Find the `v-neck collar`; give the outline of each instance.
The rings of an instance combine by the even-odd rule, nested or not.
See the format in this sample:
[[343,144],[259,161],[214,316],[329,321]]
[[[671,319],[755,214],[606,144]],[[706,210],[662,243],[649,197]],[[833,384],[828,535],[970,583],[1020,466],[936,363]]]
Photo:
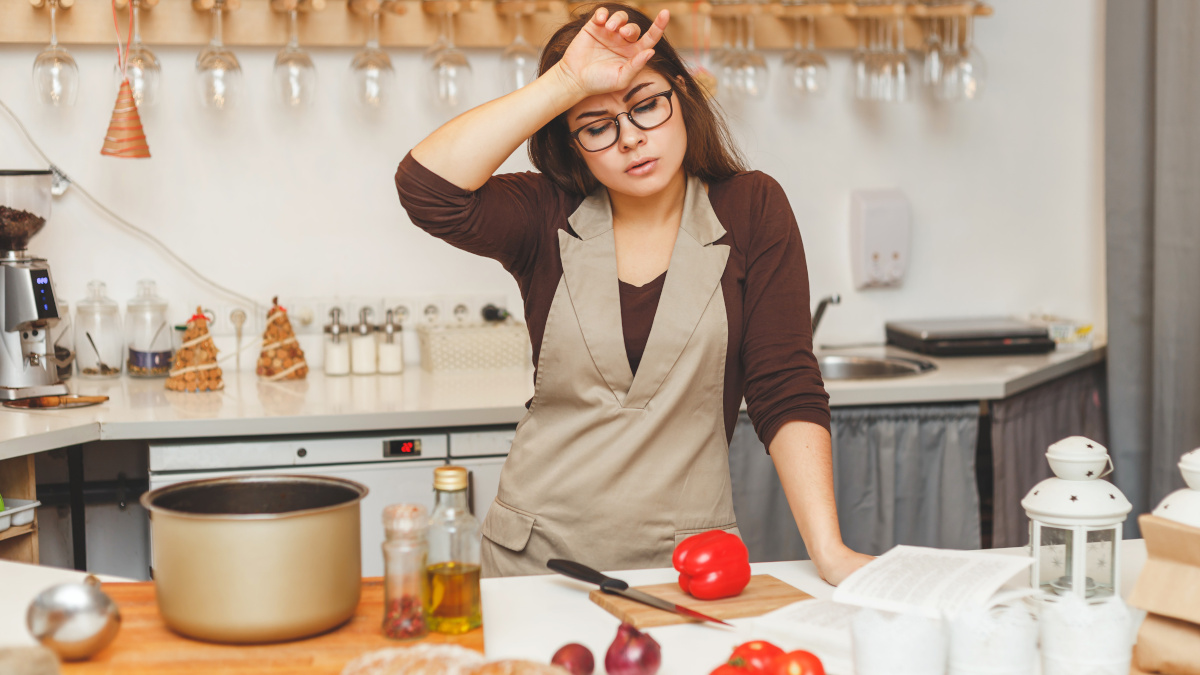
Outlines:
[[578,238],[560,231],[560,250],[567,288],[592,360],[622,406],[642,409],[662,384],[692,335],[723,274],[729,253],[729,246],[714,244],[725,232],[712,208],[702,182],[690,175],[685,189],[685,200],[680,229],[685,236],[677,236],[647,345],[636,376],[632,373],[625,348],[620,309],[620,289],[617,275],[611,204],[607,190],[602,186],[585,200],[567,220]]

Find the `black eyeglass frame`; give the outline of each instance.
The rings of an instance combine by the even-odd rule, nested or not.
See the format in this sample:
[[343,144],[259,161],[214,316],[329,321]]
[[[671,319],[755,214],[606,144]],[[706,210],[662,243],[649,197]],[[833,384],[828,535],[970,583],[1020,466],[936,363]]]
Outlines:
[[[674,93],[673,88],[644,98],[632,105],[630,111],[621,112],[612,117],[596,119],[569,133],[570,138],[582,149],[587,152],[600,152],[606,150],[619,142],[621,136],[620,125],[620,116],[625,115],[635,127],[644,131],[648,131],[664,124],[672,118],[674,111],[672,97]],[[578,137],[581,132],[596,124],[609,121],[613,122],[616,127],[616,136],[613,142],[601,148],[593,150],[587,148],[580,142]],[[660,122],[652,126],[644,126],[638,123],[632,116],[632,111],[650,100],[661,96],[666,99],[670,113]]]

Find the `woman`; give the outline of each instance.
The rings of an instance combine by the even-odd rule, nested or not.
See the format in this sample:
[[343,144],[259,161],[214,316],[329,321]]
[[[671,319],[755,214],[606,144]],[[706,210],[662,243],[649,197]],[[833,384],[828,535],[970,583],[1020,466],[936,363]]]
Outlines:
[[[401,201],[416,225],[464,250],[497,259],[519,281],[534,351],[536,389],[502,472],[498,497],[482,525],[484,575],[544,574],[547,558],[569,558],[603,570],[669,566],[676,543],[692,534],[714,529],[736,531],[728,466],[728,444],[743,396],[757,431],[772,455],[801,534],[823,578],[835,584],[870,559],[846,548],[840,537],[833,497],[827,397],[811,349],[807,276],[799,230],[781,187],[764,173],[746,172],[720,117],[662,34],[670,17],[665,10],[653,21],[631,7],[608,2],[560,28],[543,52],[536,82],[451,120],[411,150],[395,176]],[[528,138],[531,159],[541,173],[491,175]]]

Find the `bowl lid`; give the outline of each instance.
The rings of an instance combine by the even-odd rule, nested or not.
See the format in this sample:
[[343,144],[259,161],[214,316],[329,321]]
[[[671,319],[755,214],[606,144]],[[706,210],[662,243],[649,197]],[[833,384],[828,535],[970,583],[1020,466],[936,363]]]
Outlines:
[[1108,451],[1104,446],[1092,440],[1082,436],[1071,436],[1049,446],[1046,455],[1055,459],[1074,460],[1078,461],[1104,459],[1108,456]]
[[1186,471],[1200,471],[1200,447],[1182,455],[1178,464],[1180,469]]
[[1069,526],[1074,525],[1105,526],[1123,522],[1133,506],[1118,488],[1108,481],[1100,479],[1084,481],[1065,480],[1058,478],[1048,478],[1037,484],[1020,503],[1029,517],[1053,525]]
[[1184,488],[1176,491],[1166,496],[1153,511],[1153,515],[1194,527],[1200,528],[1200,490],[1188,489]]

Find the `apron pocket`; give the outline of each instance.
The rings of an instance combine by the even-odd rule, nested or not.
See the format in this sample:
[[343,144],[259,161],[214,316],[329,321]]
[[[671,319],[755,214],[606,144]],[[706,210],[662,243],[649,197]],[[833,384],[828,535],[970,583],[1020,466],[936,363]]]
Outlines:
[[736,522],[725,525],[711,527],[681,530],[677,530],[674,535],[676,547],[683,541],[689,537],[706,532],[714,530],[722,530],[735,535],[741,538],[740,532],[737,526]]
[[518,511],[496,499],[489,510],[481,526],[481,534],[493,543],[515,552],[520,552],[524,550],[530,539],[535,520],[532,516]]

